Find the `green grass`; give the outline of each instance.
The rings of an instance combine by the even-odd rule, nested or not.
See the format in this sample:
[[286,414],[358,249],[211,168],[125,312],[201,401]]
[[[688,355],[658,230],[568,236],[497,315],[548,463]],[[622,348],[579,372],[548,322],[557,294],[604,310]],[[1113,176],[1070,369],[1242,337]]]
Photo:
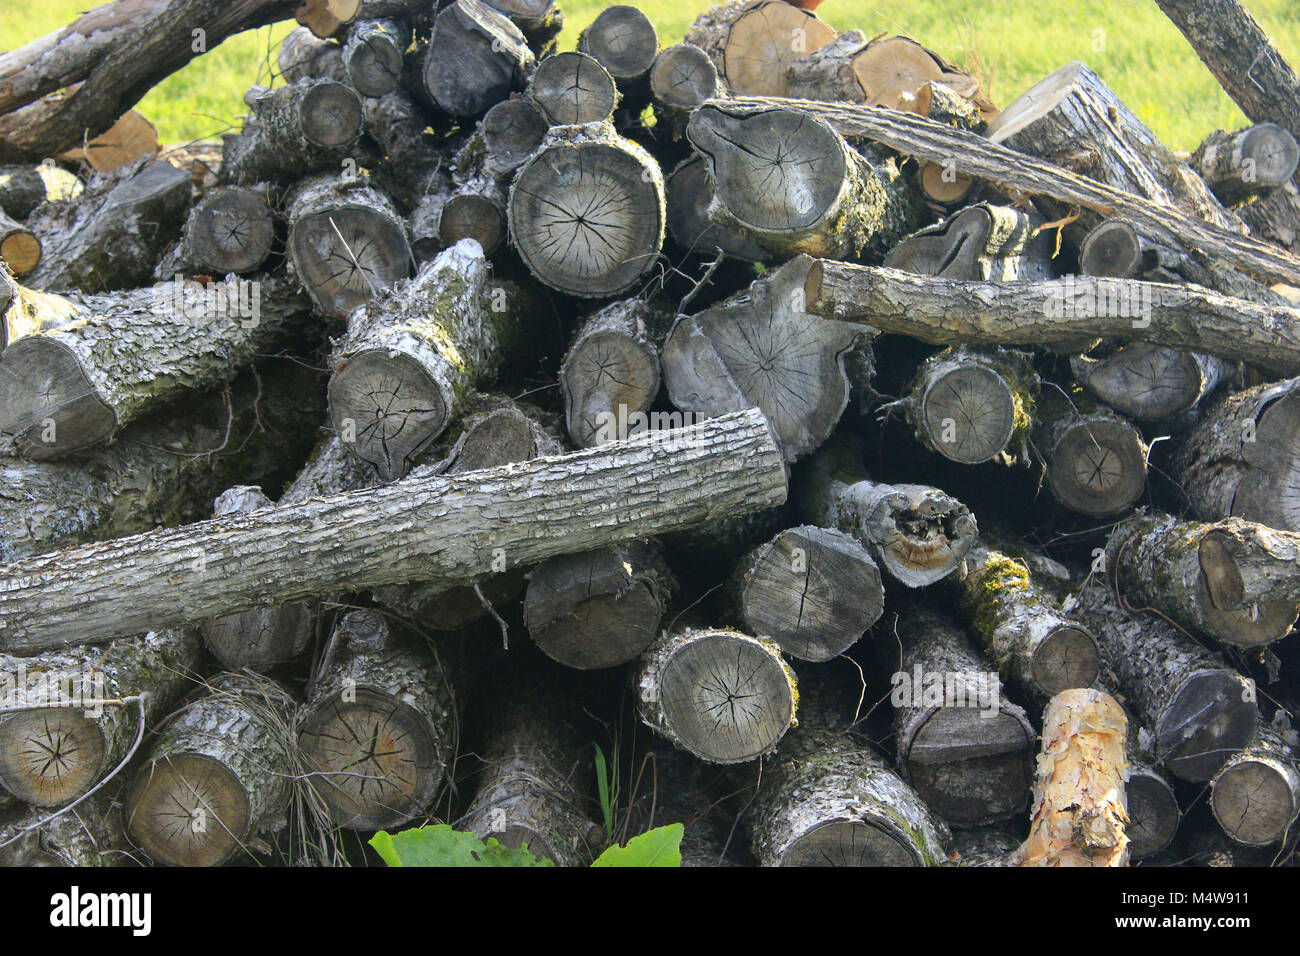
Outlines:
[[[977,67],[996,103],[1004,105],[1042,76],[1070,60],[1083,59],[1173,148],[1193,149],[1209,130],[1245,125],[1245,120],[1178,33],[1150,0],[934,0],[919,0],[897,5],[877,0],[826,0],[817,13],[840,30],[859,28],[871,35],[882,32],[909,34],[960,65]],[[235,123],[243,111],[241,96],[246,87],[269,76],[268,51],[292,25],[281,24],[232,38],[153,90],[139,108],[156,123],[165,143],[215,136]],[[46,0],[38,5],[19,1],[0,8],[0,49],[11,49],[57,28],[93,4],[93,0]],[[1300,13],[1295,0],[1245,0],[1289,62],[1300,67]],[[652,0],[638,4],[656,22],[664,46],[680,40],[696,15],[709,5],[703,0]],[[578,32],[607,4],[590,0],[561,0],[569,23],[563,36],[571,46]]]

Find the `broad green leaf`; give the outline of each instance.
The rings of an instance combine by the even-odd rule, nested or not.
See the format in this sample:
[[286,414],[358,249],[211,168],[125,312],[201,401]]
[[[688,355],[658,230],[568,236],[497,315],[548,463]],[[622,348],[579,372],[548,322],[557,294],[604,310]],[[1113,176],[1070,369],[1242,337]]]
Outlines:
[[593,863],[592,867],[679,867],[681,863],[680,845],[684,834],[684,824],[676,823],[657,828],[632,838],[626,846],[612,846],[605,850]]
[[392,835],[380,829],[369,842],[389,866],[492,867],[554,867],[553,861],[533,855],[526,847],[514,850],[501,846],[495,838],[489,837],[486,842],[479,840],[473,833],[453,830],[449,825],[431,825],[405,830]]

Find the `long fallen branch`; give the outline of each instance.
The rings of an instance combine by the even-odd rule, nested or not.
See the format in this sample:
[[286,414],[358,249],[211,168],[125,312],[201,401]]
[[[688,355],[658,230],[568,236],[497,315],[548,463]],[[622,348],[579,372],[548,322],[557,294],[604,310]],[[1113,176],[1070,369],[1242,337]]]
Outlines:
[[905,334],[936,345],[983,344],[1030,345],[1100,337],[1145,342],[1245,361],[1286,376],[1300,374],[1300,309],[1263,305],[1198,287],[1130,280],[1070,276],[1060,280],[996,284],[921,276],[894,269],[818,260],[810,270],[805,285],[805,308],[809,313],[870,325],[882,332]]
[[533,564],[559,554],[580,552],[778,505],[787,497],[782,457],[759,410],[750,409],[672,431],[653,432],[578,453],[443,477],[419,478],[288,506],[232,514],[198,523],[62,551],[0,566],[0,651],[27,653],[72,644],[99,641],[263,606],[285,604],[323,593],[363,589],[415,580],[467,582],[501,568]]
[[770,97],[739,97],[705,102],[736,115],[785,108],[805,111],[828,122],[843,138],[854,141],[868,140],[1026,195],[1043,195],[1109,216],[1121,216],[1142,233],[1175,248],[1188,248],[1275,281],[1300,285],[1300,260],[1271,244],[1200,220],[1177,210],[1094,181],[1050,163],[994,143],[980,135],[944,125],[916,115],[882,107]]

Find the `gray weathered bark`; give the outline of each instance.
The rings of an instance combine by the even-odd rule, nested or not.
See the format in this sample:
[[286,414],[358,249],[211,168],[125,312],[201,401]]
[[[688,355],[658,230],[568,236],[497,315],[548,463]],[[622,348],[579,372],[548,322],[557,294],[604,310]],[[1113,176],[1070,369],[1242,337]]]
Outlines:
[[35,165],[22,165],[0,166],[0,211],[13,219],[23,221],[43,203],[74,199],[84,191],[84,184],[78,176],[52,162]]
[[1001,282],[1021,280],[1038,280],[1054,278],[1047,236],[1037,232],[1043,218],[1008,206],[979,203],[965,208],[940,223],[923,228],[896,245],[884,259],[884,265],[916,273],[953,279]]
[[424,62],[422,77],[425,88],[438,107],[455,117],[477,116],[521,88],[536,61],[522,32],[505,16],[479,0],[454,0],[438,12]]
[[1295,176],[1300,158],[1300,146],[1293,135],[1274,123],[1262,123],[1242,130],[1232,131],[1216,130],[1207,137],[1192,155],[1190,163],[1225,205],[1234,205],[1282,186]]
[[1125,415],[1145,421],[1167,421],[1193,409],[1222,383],[1231,379],[1237,373],[1233,364],[1214,356],[1137,342],[1128,345],[1103,358],[1072,357],[1070,363],[1076,380],[1101,401]]
[[331,40],[318,38],[306,26],[299,26],[284,37],[277,53],[277,64],[282,80],[291,84],[303,79],[322,78],[342,83],[351,82],[342,57],[342,46]]
[[341,169],[345,160],[357,161],[354,151],[363,126],[361,98],[349,86],[328,79],[311,78],[269,90],[257,90],[249,103],[250,111],[239,134],[225,136],[221,174],[224,181],[239,185],[251,185],[264,181],[290,181],[308,172]]

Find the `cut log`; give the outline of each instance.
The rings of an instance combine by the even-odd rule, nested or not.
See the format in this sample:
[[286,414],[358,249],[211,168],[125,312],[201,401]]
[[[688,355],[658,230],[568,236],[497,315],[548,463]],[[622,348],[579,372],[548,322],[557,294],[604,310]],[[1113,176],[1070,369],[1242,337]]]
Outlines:
[[708,158],[717,189],[710,216],[714,221],[738,230],[777,254],[787,257],[801,252],[838,259],[881,255],[917,225],[916,198],[891,160],[867,161],[826,123],[804,113],[788,109],[740,110],[712,101],[693,112],[686,134],[693,147]]
[[269,680],[230,674],[213,679],[208,692],[173,715],[154,741],[146,761],[135,774],[125,808],[126,827],[132,840],[158,863],[177,866],[216,866],[233,857],[256,833],[283,828],[290,795],[292,697]]
[[1216,130],[1207,137],[1192,155],[1190,164],[1225,205],[1235,205],[1285,184],[1295,176],[1300,159],[1300,146],[1293,135],[1274,123],[1264,123],[1241,130],[1235,131]]
[[1117,701],[1104,691],[1082,688],[1062,691],[1051,699],[1043,716],[1043,741],[1034,788],[1035,804],[1031,814],[1031,832],[1020,852],[1022,866],[1065,867],[1123,867],[1129,865],[1130,854],[1125,797],[1127,717]]
[[964,504],[936,488],[918,485],[876,483],[865,476],[860,456],[852,446],[839,444],[829,445],[813,459],[805,473],[798,500],[804,521],[846,532],[866,545],[879,565],[908,588],[924,587],[956,571],[979,535],[975,518]]
[[43,203],[70,200],[80,196],[85,188],[81,178],[52,162],[35,165],[0,166],[0,211],[15,220],[23,221]]
[[318,594],[421,580],[464,583],[489,573],[500,555],[509,567],[527,566],[558,554],[586,551],[635,538],[648,537],[783,503],[787,486],[780,455],[760,414],[749,411],[566,456],[476,472],[473,480],[433,476],[274,509],[236,515],[0,565],[0,651],[24,653],[141,632],[149,626],[163,627],[268,605],[291,603]]
[[1091,516],[1115,515],[1128,510],[1139,500],[1146,486],[1148,448],[1141,433],[1135,426],[1106,408],[1092,404],[1078,391],[1063,393],[1055,389],[1044,393],[1037,407],[1033,442],[1047,463],[1047,483],[1055,499],[1069,509]]
[[272,207],[276,198],[267,187],[226,187],[213,190],[191,210],[182,238],[182,262],[212,275],[224,276],[230,273],[245,274],[261,268],[275,246],[277,217]]
[[167,406],[125,429],[114,443],[56,462],[6,461],[0,471],[0,562],[97,541],[210,517],[213,497],[236,481],[255,481],[275,487],[287,476],[284,471],[308,452],[312,436],[304,432],[303,421],[319,421],[324,415],[324,381],[316,371],[292,362],[267,363],[238,376],[228,389],[185,399],[183,408]]
[[371,97],[381,97],[397,89],[401,78],[404,52],[411,42],[411,29],[398,21],[388,19],[368,19],[351,24],[342,53],[344,62],[353,87],[361,95]]
[[118,867],[140,862],[132,855],[122,822],[124,788],[119,778],[71,811],[60,815],[32,808],[0,821],[0,865],[8,867]]
[[277,65],[284,83],[294,84],[303,79],[322,78],[341,83],[351,82],[342,56],[343,50],[341,45],[331,40],[318,38],[306,26],[299,26],[286,35],[281,42],[277,56]]
[[571,125],[610,120],[619,98],[614,79],[594,57],[578,52],[566,52],[549,56],[539,64],[529,83],[529,95],[540,108],[548,121],[548,125]]
[[335,36],[343,26],[354,20],[360,10],[364,0],[301,0],[293,14],[298,22],[306,27],[318,38],[329,38]]
[[667,178],[667,227],[674,241],[687,252],[701,256],[710,256],[719,250],[738,259],[760,262],[772,259],[771,253],[740,232],[711,221],[707,212],[714,203],[715,187],[707,158],[696,154],[680,163]]
[[918,440],[928,449],[958,463],[975,464],[996,459],[1008,464],[1028,458],[1027,448],[1040,384],[1029,354],[1002,350],[976,350],[950,347],[927,360],[920,368],[909,391],[907,411]]
[[1165,774],[1141,755],[1135,754],[1130,743],[1129,756],[1129,775],[1125,783],[1126,810],[1129,820],[1125,831],[1130,840],[1129,851],[1132,860],[1139,861],[1151,858],[1165,851],[1172,843],[1178,831],[1182,815],[1172,784]]
[[724,5],[713,6],[698,17],[685,37],[686,41],[704,50],[710,57],[727,88],[738,94],[762,96],[781,96],[787,93],[787,70],[797,58],[817,50],[835,38],[835,30],[810,12],[777,0],[732,0]]
[[1250,362],[1286,375],[1300,370],[1300,337],[1292,331],[1300,325],[1300,310],[1256,303],[1194,287],[1120,279],[1067,276],[1055,281],[990,284],[912,276],[900,270],[819,260],[808,270],[805,301],[809,312],[826,317],[865,322],[883,332],[909,335],[937,345],[1040,345],[1103,337],[1125,342],[1140,341]]
[[1035,733],[1023,709],[1009,701],[1002,692],[997,671],[945,615],[918,606],[900,615],[896,629],[902,650],[886,649],[899,668],[890,678],[899,775],[933,811],[954,827],[980,826],[1019,816],[1029,803]]
[[1031,573],[1027,563],[980,543],[967,556],[967,572],[960,580],[959,613],[997,667],[1000,674],[1029,698],[1041,703],[1064,690],[1092,686],[1099,674],[1100,664],[1096,641],[1089,629],[1063,612],[1048,587]]
[[363,103],[363,121],[368,136],[377,145],[383,161],[372,173],[371,184],[382,194],[387,195],[403,210],[415,209],[427,195],[446,193],[450,190],[449,162],[435,137],[428,135],[429,123],[424,111],[401,89],[378,98],[364,98]]
[[1300,190],[1293,180],[1266,196],[1239,208],[1238,213],[1255,236],[1275,243],[1294,254],[1300,254]]
[[861,103],[866,101],[867,95],[855,67],[855,60],[866,48],[871,40],[860,29],[843,32],[821,47],[793,60],[786,71],[786,89],[783,95],[804,99]]
[[212,285],[175,282],[129,292],[78,297],[55,305],[76,310],[76,322],[36,330],[10,343],[0,355],[0,433],[14,438],[19,455],[37,460],[55,458],[107,440],[123,426],[185,389],[198,389],[224,383],[300,325],[306,314],[306,301],[283,280],[265,278]]
[[31,709],[0,715],[0,783],[13,795],[37,807],[62,807],[88,791],[123,760],[139,732],[140,704],[104,705],[105,701],[148,693],[142,708],[146,725],[152,727],[194,683],[203,648],[196,630],[185,628],[120,639],[100,647],[79,646],[30,658],[0,656],[0,688],[6,707],[27,707]]
[[921,229],[895,246],[884,259],[884,265],[920,274],[955,279],[999,282],[1053,278],[1047,235],[1038,233],[1042,218],[1010,207],[980,203],[962,209],[944,221]]
[[724,628],[685,628],[670,634],[666,631],[645,653],[633,675],[638,712],[643,722],[661,736],[705,762],[723,764],[747,762],[772,752],[790,727],[795,724],[797,693],[794,673],[784,661],[777,643]]
[[659,39],[654,26],[647,15],[633,5],[615,5],[604,8],[588,27],[581,32],[577,40],[577,49],[597,60],[625,93],[645,80],[659,52]]
[[532,274],[549,287],[579,297],[610,297],[626,291],[654,267],[664,240],[665,194],[662,174],[656,161],[638,145],[618,135],[609,122],[550,129],[539,150],[519,169],[510,191],[508,217],[511,239]]
[[1225,395],[1211,406],[1195,429],[1185,438],[1170,462],[1172,473],[1178,476],[1193,515],[1208,522],[1232,516],[1282,530],[1300,533],[1300,379],[1292,379]]
[[21,278],[27,276],[35,270],[42,258],[42,243],[39,237],[30,229],[0,211],[0,259],[9,267],[13,274]]
[[959,865],[965,867],[1010,867],[1019,865],[1019,848],[1022,842],[1014,833],[1001,825],[954,831],[953,836],[954,847],[959,858]]
[[556,38],[563,28],[564,16],[559,4],[553,0],[491,0],[489,6],[507,17],[523,34],[531,50],[540,58],[553,53],[556,45]]
[[884,590],[879,569],[866,548],[851,536],[835,530],[806,525],[786,530],[746,554],[736,566],[730,584],[740,623],[750,632],[771,638],[790,656],[809,661],[828,661],[849,650],[880,617],[884,607]]
[[[1061,167],[994,143],[982,136],[929,119],[879,107],[771,97],[745,96],[705,103],[730,111],[788,109],[805,112],[825,121],[849,142],[869,140],[915,158],[950,166],[956,171],[992,182],[1005,192],[1047,197],[1097,212],[1102,216],[1122,215],[1147,237],[1171,248],[1194,251],[1202,262],[1240,268],[1272,281],[1300,285],[1300,260],[1269,243],[1185,214],[1181,211],[1076,174]],[[1222,268],[1215,274],[1226,275],[1232,269]]]
[[1194,408],[1222,383],[1234,377],[1236,370],[1232,364],[1214,356],[1137,342],[1123,347],[1104,358],[1072,357],[1070,363],[1076,380],[1101,401],[1125,415],[1140,420],[1157,422],[1171,420]]
[[486,738],[478,751],[484,764],[473,803],[456,828],[472,831],[481,839],[495,838],[501,845],[515,850],[525,846],[531,853],[567,867],[587,865],[604,842],[603,828],[591,819],[592,801],[587,792],[595,774],[590,757],[592,749],[574,720],[579,714],[557,684],[558,676],[548,674],[540,681],[535,668],[528,671],[517,665],[493,679],[491,706],[485,717]]
[[353,610],[342,616],[308,689],[308,700],[297,719],[298,743],[308,768],[308,782],[324,801],[335,823],[347,829],[372,830],[400,825],[425,810],[436,797],[455,750],[456,709],[452,687],[432,652],[424,645],[398,632],[383,615],[367,610]]
[[1212,781],[1211,807],[1218,823],[1232,840],[1248,846],[1263,846],[1279,843],[1294,843],[1294,825],[1300,810],[1300,773],[1297,769],[1294,751],[1277,732],[1270,728],[1260,728],[1256,740],[1246,749],[1231,756]]
[[1115,603],[1102,583],[1096,581],[1083,589],[1073,612],[1090,627],[1106,665],[1113,670],[1135,718],[1155,734],[1154,754],[1165,769],[1182,780],[1207,782],[1234,752],[1243,749],[1253,738],[1259,718],[1253,685],[1233,669],[1163,619],[1152,615],[1132,616]]
[[480,247],[472,240],[463,240],[424,266],[419,275],[357,311],[350,320],[347,335],[337,342],[330,360],[334,370],[329,384],[330,422],[335,431],[361,460],[375,467],[383,481],[399,479],[456,414],[458,402],[472,385],[493,379],[499,358],[498,323],[510,322],[510,317],[493,314],[484,292],[488,266]]
[[762,781],[749,812],[755,852],[762,866],[835,866],[840,867],[939,866],[948,860],[951,835],[947,827],[868,745],[849,735],[820,730],[795,731],[774,760],[764,767]]
[[534,57],[522,32],[505,16],[479,0],[454,0],[438,12],[425,57],[422,78],[428,94],[440,109],[455,117],[477,116],[521,88],[534,65]]
[[412,258],[404,223],[388,199],[359,178],[323,176],[302,180],[289,204],[288,253],[296,275],[320,311],[332,318],[341,319],[410,275]]
[[1259,648],[1287,636],[1300,614],[1300,535],[1231,517],[1212,523],[1192,522],[1161,514],[1139,514],[1125,520],[1113,530],[1106,550],[1120,590],[1130,606],[1155,608],[1178,625],[1229,646]]
[[251,98],[250,111],[239,134],[225,136],[221,174],[226,183],[249,185],[264,181],[288,181],[309,172],[340,169],[347,160],[355,160],[354,152],[363,126],[362,100],[349,86],[327,79],[307,79],[256,94]]
[[719,78],[716,67],[703,51],[687,42],[663,49],[656,57],[649,75],[650,90],[654,101],[657,123],[671,129],[670,138],[679,139],[690,114],[718,91]]
[[644,429],[632,427],[642,419],[649,420],[645,414],[658,395],[660,388],[660,359],[658,350],[650,337],[648,326],[657,324],[651,308],[643,299],[634,298],[616,302],[593,314],[581,324],[560,368],[559,379],[564,398],[566,429],[575,447],[584,448],[625,437]]
[[524,163],[540,146],[549,126],[547,119],[536,104],[528,98],[520,97],[502,101],[490,108],[484,116],[479,127],[492,165],[504,175],[512,172]]
[[589,552],[552,558],[529,573],[523,620],[534,642],[550,658],[569,667],[585,670],[616,666],[638,658],[659,635],[659,627],[676,584],[655,541],[637,541]]
[[801,255],[724,302],[693,316],[677,318],[660,354],[664,380],[670,400],[682,412],[710,416],[749,407],[761,408],[788,462],[814,451],[828,438],[847,405],[850,391],[845,362],[848,351],[870,331],[866,327],[823,321],[806,313],[802,302],[804,278],[814,261]]
[[76,290],[94,292],[133,287],[147,282],[163,248],[178,232],[191,202],[191,177],[166,161],[153,161],[92,183],[84,194],[75,199],[42,205],[26,223],[41,239],[43,250],[41,265],[26,279],[33,288],[56,291]]

